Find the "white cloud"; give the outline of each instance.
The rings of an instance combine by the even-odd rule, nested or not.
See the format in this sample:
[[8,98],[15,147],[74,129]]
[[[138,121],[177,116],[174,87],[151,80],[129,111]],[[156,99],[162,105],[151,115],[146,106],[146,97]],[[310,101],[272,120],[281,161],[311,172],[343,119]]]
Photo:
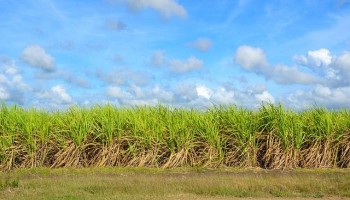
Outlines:
[[275,66],[271,66],[270,70],[269,71],[267,70],[263,72],[265,76],[273,80],[277,83],[282,84],[291,84],[295,83],[304,84],[311,84],[317,82],[318,80],[310,74],[302,72],[295,68],[288,67],[284,65],[277,65]]
[[245,69],[253,72],[259,75],[263,75],[265,78],[270,79],[280,84],[292,84],[296,83],[301,84],[310,84],[320,81],[310,74],[303,72],[298,69],[294,67],[293,68],[283,65],[271,65],[267,60],[265,54],[262,49],[248,46],[240,46],[237,50],[234,58],[235,62],[241,66]]
[[60,85],[57,85],[51,88],[52,97],[51,95],[51,98],[56,99],[54,100],[62,104],[68,104],[73,102],[72,98],[71,97],[66,91],[64,87]]
[[267,88],[265,84],[253,84],[255,85],[250,85],[248,88],[248,90],[252,92],[253,93],[262,93],[267,90]]
[[23,90],[21,91],[28,90],[30,89],[29,85],[28,85],[25,83],[24,83],[22,75],[18,74],[16,74],[12,76],[12,80],[10,84],[10,86],[15,86],[13,87]]
[[164,103],[169,103],[173,101],[174,96],[172,92],[168,90],[163,89],[161,86],[157,85],[156,84],[153,88],[145,87],[142,88],[135,85],[130,85],[132,86],[123,87],[111,86],[106,88],[106,93],[110,98],[117,99],[119,104],[122,105],[155,105],[159,102]]
[[320,106],[326,106],[329,108],[344,108],[350,106],[350,86],[344,87],[340,87],[332,88],[328,86],[324,85],[317,85],[310,89],[304,91],[300,90],[294,92],[287,96],[285,100],[285,104],[295,108],[301,109],[314,106],[316,104]]
[[10,94],[9,93],[5,88],[1,87],[0,88],[0,100],[8,100],[10,98]]
[[340,86],[348,86],[350,83],[350,52],[346,51],[337,56],[332,56],[330,51],[325,49],[322,49],[314,51],[309,51],[307,56],[296,56],[295,59],[298,64],[302,64],[307,66],[313,68],[316,73],[324,77],[327,84],[339,87]]
[[265,54],[262,49],[244,45],[239,47],[238,48],[235,55],[234,60],[237,64],[241,65],[244,69],[248,70],[253,69],[263,68],[267,66],[268,64]]
[[74,101],[71,96],[67,93],[66,89],[61,85],[55,85],[48,90],[42,91],[36,93],[36,99],[33,99],[33,102],[32,102],[34,106],[45,107],[52,109],[53,108],[63,108],[68,105],[69,105],[75,102]]
[[268,102],[275,103],[275,99],[268,91],[265,86],[257,85],[251,88],[250,86],[247,88],[236,88],[231,85],[227,87],[224,87],[221,85],[210,87],[203,84],[195,83],[195,81],[187,82],[178,83],[175,94],[175,98],[172,105],[181,106],[189,106],[202,109],[210,107],[216,105],[224,105],[233,104],[250,108],[258,108],[262,101],[266,101]]
[[5,74],[12,75],[17,75],[18,74],[18,70],[17,69],[14,65],[13,63],[13,65],[9,65],[7,68],[6,70],[5,68]]
[[164,52],[162,51],[154,51],[152,55],[150,61],[151,65],[158,67],[163,67],[163,66],[175,72],[182,73],[188,72],[190,71],[197,70],[203,67],[204,63],[203,61],[193,56],[191,56],[184,60],[176,59],[171,59],[166,57]]
[[333,65],[332,66],[335,70],[339,70],[339,76],[340,76],[345,79],[350,79],[350,53],[349,51],[345,51],[347,52],[344,52],[334,59]]
[[27,63],[35,67],[37,67],[47,71],[51,71],[54,70],[55,62],[54,58],[45,51],[45,49],[38,45],[30,45],[23,50],[21,57],[22,60]]
[[194,42],[190,43],[190,46],[197,49],[198,50],[202,52],[205,52],[209,50],[212,46],[212,41],[210,39],[206,38],[199,38]]
[[327,84],[333,87],[342,87],[350,85],[350,52],[346,51],[337,56],[332,56],[330,51],[323,48],[318,50],[312,51],[308,51],[306,56],[302,55],[298,55],[294,56],[294,60],[299,64],[307,66],[314,70],[314,72],[323,78],[322,84]]
[[265,90],[266,91],[264,91],[260,94],[255,94],[256,99],[260,102],[264,102],[273,103],[273,104],[275,103],[275,99],[274,98],[269,92]]
[[128,100],[131,96],[131,94],[122,90],[120,87],[115,86],[111,86],[106,89],[106,91],[108,96],[113,98],[124,99],[128,98]]
[[178,102],[179,100],[184,101],[189,101],[194,99],[198,97],[198,94],[196,90],[196,85],[195,85],[191,82],[181,82],[177,84],[175,88],[175,92]]
[[339,74],[339,71],[333,68],[329,67],[330,68],[325,69],[325,78],[331,80],[340,81],[341,77],[337,74]]
[[175,92],[173,104],[175,106],[183,106],[197,108],[203,109],[204,108],[211,106],[211,102],[209,100],[211,93],[211,89],[207,87],[202,84],[196,83],[196,81],[191,80],[187,80],[177,83],[175,86]]
[[170,17],[174,15],[181,17],[185,17],[187,16],[187,12],[184,7],[177,3],[176,1],[172,0],[121,0],[122,2],[126,2],[130,8],[138,10],[141,9],[151,8],[154,9],[159,12],[164,16],[166,17]]
[[349,101],[350,97],[350,87],[339,87],[341,88],[336,88],[332,90],[332,94],[329,96],[330,100],[336,103],[336,105],[343,105],[347,107],[349,107],[350,105]]
[[134,94],[136,98],[141,98],[145,97],[145,95],[141,87],[138,86],[134,84],[130,85],[130,86],[129,90]]
[[167,91],[163,89],[158,85],[156,85],[152,90],[152,96],[156,98],[158,98],[156,99],[163,102],[166,101],[164,102],[169,102],[173,101],[174,97],[173,98],[173,93],[169,91]]
[[314,90],[314,93],[318,96],[324,97],[331,96],[332,92],[330,88],[322,85],[317,85]]
[[225,87],[221,87],[214,91],[214,92],[211,97],[211,100],[215,103],[220,105],[223,104],[232,104],[236,103],[235,98],[235,93],[234,91],[230,91],[224,88]]
[[24,94],[30,91],[31,91],[31,87],[25,83],[22,76],[16,66],[14,61],[10,60],[6,61],[0,62],[0,86],[1,90],[0,99],[10,101],[21,104],[24,102]]
[[203,61],[198,59],[195,57],[192,56],[187,59],[188,60],[183,61],[176,59],[170,61],[170,66],[173,71],[178,72],[187,72],[192,70],[199,69],[204,65],[204,63]]
[[210,86],[203,84],[203,81],[199,80],[196,81],[192,79],[186,81],[180,82],[170,87],[163,87],[160,85],[151,85],[139,87],[135,85],[123,86],[124,87],[111,86],[107,87],[105,92],[108,97],[117,104],[125,106],[146,105],[155,105],[158,103],[166,103],[175,107],[183,107],[181,106],[203,109],[217,105],[223,105],[234,104],[251,108],[258,108],[262,101],[266,101],[271,103],[275,103],[275,98],[271,95],[265,86],[257,85],[252,88],[242,88],[228,87],[220,85],[214,86]]
[[332,60],[332,56],[330,51],[328,49],[322,48],[321,49],[313,51],[308,51],[307,55],[306,56],[302,55],[295,55],[294,58],[295,62],[299,64],[311,67],[326,67],[331,64]]
[[210,99],[212,91],[208,88],[204,86],[198,86],[197,85],[196,90],[198,97],[204,97],[206,99]]
[[[316,73],[320,74],[323,79],[318,84],[314,85],[310,88],[306,88],[303,90],[299,90],[292,93],[285,98],[284,97],[285,104],[293,106],[297,108],[309,107],[315,104],[332,108],[349,107],[350,105],[349,101],[350,97],[350,52],[346,51],[337,56],[331,56],[331,52],[325,49],[322,49],[314,51],[309,51],[307,56],[299,56],[299,58],[306,58],[301,60],[295,60],[300,63],[304,62],[305,66],[312,67]],[[296,75],[291,74],[292,77]]]

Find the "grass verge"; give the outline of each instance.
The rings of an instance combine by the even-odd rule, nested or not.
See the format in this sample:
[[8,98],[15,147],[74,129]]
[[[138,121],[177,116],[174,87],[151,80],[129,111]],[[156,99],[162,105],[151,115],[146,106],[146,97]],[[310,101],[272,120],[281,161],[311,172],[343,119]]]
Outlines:
[[350,198],[350,169],[325,169],[309,170],[305,169],[285,170],[241,169],[228,168],[224,169],[185,168],[163,169],[139,168],[105,168],[61,169],[35,168],[18,170],[7,173],[0,173],[1,182],[5,183],[7,179],[7,184],[0,188],[0,199],[116,199],[225,199],[248,198],[263,198],[267,199],[282,198],[315,198],[346,199]]

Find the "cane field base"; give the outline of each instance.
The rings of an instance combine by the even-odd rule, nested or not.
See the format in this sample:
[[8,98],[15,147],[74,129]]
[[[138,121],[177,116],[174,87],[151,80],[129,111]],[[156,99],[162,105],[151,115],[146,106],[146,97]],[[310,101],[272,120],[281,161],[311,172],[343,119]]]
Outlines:
[[162,106],[116,107],[112,105],[97,105],[85,108],[74,106],[64,110],[51,111],[31,108],[27,109],[21,107],[2,104],[0,108],[0,198],[7,199],[225,199],[245,197],[274,198],[307,198],[322,197],[331,199],[350,198],[350,111],[346,109],[330,110],[320,107],[316,107],[301,111],[286,109],[282,105],[262,104],[260,108],[251,110],[235,106],[216,106],[204,110],[200,110]]

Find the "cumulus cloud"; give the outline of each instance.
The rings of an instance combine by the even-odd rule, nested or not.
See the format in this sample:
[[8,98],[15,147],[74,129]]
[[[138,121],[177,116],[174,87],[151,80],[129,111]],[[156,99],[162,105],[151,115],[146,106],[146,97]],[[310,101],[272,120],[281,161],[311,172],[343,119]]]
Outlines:
[[0,61],[0,100],[4,100],[13,102],[21,104],[25,101],[24,96],[24,94],[30,91],[31,87],[25,83],[21,74],[17,68],[15,62],[10,59],[6,59],[8,60],[4,60]]
[[260,94],[255,94],[256,99],[261,102],[275,103],[275,99],[274,98],[269,92],[265,90],[266,91],[264,91]]
[[178,106],[187,106],[195,108],[203,109],[212,106],[213,104],[210,99],[213,93],[213,90],[206,86],[202,84],[197,84],[191,81],[184,81],[186,82],[181,82],[176,85],[175,94],[175,98],[173,104],[173,105]]
[[314,94],[318,96],[323,97],[331,96],[332,92],[330,88],[322,85],[317,85],[314,90]]
[[350,51],[345,51],[334,59],[334,62],[333,62],[331,67],[336,71],[337,71],[339,76],[340,76],[344,79],[350,79]]
[[236,103],[235,94],[236,93],[232,90],[227,90],[227,89],[223,87],[219,87],[221,88],[216,89],[213,93],[211,97],[211,100],[217,104],[221,105],[224,104],[232,104]]
[[[209,104],[209,102],[214,105],[223,105],[239,103],[241,105],[247,103],[252,103],[249,107],[253,105],[256,105],[262,102],[276,103],[274,98],[266,89],[262,91],[258,89],[251,90],[249,89],[243,90],[239,90],[234,88],[230,89],[221,86],[214,88],[209,88],[205,86],[201,85],[196,87],[197,94],[198,98],[207,99]],[[247,99],[250,98],[249,102]],[[242,102],[245,101],[247,102]]]
[[321,49],[313,51],[308,51],[307,55],[306,56],[302,55],[296,55],[295,54],[294,59],[297,64],[299,64],[311,67],[326,67],[331,64],[332,60],[332,56],[330,51],[328,49],[322,48]]
[[275,66],[271,66],[269,70],[263,71],[263,74],[269,79],[271,79],[280,84],[291,84],[295,83],[304,84],[310,84],[314,83],[318,81],[315,77],[307,73],[302,72],[298,70],[298,69],[294,67],[290,67],[283,65],[277,65]]
[[198,84],[191,82],[180,82],[177,86],[175,92],[173,104],[183,106],[191,106],[199,109],[210,107],[216,105],[223,105],[234,104],[251,108],[257,108],[263,102],[275,103],[275,98],[270,93],[265,86],[261,85],[250,86],[246,88],[236,88],[231,85],[229,86],[225,86],[219,85],[210,87],[204,84]]
[[107,96],[111,99],[116,99],[120,105],[125,105],[129,106],[134,105],[155,105],[160,102],[163,103],[169,103],[173,101],[173,93],[170,91],[165,89],[158,85],[156,85],[150,88],[148,87],[144,87],[142,88],[138,86],[134,85],[129,85],[131,86],[118,87],[120,86],[111,86],[107,87],[106,92]]
[[106,91],[107,95],[112,98],[123,99],[130,98],[131,96],[131,94],[122,90],[120,87],[116,86],[111,86],[106,89]]
[[244,45],[239,47],[238,46],[234,59],[234,61],[245,69],[248,70],[254,69],[265,68],[268,64],[265,53],[264,52],[262,49]]
[[177,100],[184,101],[189,101],[193,100],[198,97],[198,93],[196,87],[198,87],[194,84],[190,82],[179,82],[175,87],[175,91],[174,89],[177,99]]
[[264,93],[262,92],[267,91],[267,89],[266,85],[262,84],[256,84],[252,85],[248,85],[250,86],[246,89],[252,93],[256,94],[257,93]]
[[45,51],[45,49],[38,45],[30,45],[23,50],[21,57],[22,60],[32,66],[35,67],[39,68],[46,71],[53,71],[55,66],[55,62],[54,58]]
[[10,98],[10,94],[9,93],[5,88],[1,87],[0,88],[0,100],[8,100]]
[[139,86],[135,85],[111,86],[106,87],[105,94],[111,102],[124,106],[147,105],[155,105],[159,103],[166,103],[175,107],[190,107],[198,109],[205,109],[217,105],[225,105],[234,104],[251,108],[257,108],[263,102],[275,103],[275,99],[265,86],[257,85],[244,88],[227,87],[222,85],[210,86],[205,84],[200,80],[197,81],[191,80],[182,81],[170,86],[164,86],[156,84],[154,85]]
[[128,91],[132,94],[137,98],[139,99],[140,98],[144,98],[145,96],[145,92],[144,94],[143,88],[140,87],[134,84],[131,84],[129,87]]
[[40,88],[37,88],[34,94],[35,94],[35,98],[31,99],[31,105],[35,107],[37,107],[49,109],[59,109],[66,108],[71,105],[75,103],[75,101],[74,100],[66,90],[64,86],[57,84],[59,85],[54,85],[53,87],[44,89]]
[[332,55],[330,51],[326,49],[320,49],[318,50],[310,51],[305,55],[299,55],[294,57],[297,63],[311,68],[312,69],[323,78],[323,81],[302,90],[295,91],[288,95],[284,100],[286,105],[290,105],[296,108],[303,108],[312,106],[315,104],[332,108],[349,107],[350,105],[349,101],[350,95],[350,52],[347,51],[343,52],[339,55]]
[[37,98],[39,99],[43,99],[48,100],[44,103],[46,104],[50,104],[61,105],[74,103],[72,98],[67,92],[65,88],[61,85],[56,85],[52,87],[48,90],[40,92],[37,93]]
[[205,63],[201,60],[200,60],[193,56],[192,56],[187,59],[183,61],[181,60],[175,59],[170,61],[170,67],[173,71],[182,73],[202,68],[202,67],[204,64]]
[[169,91],[163,89],[158,85],[157,85],[151,90],[151,94],[155,97],[158,98],[156,99],[162,102],[172,102],[174,97],[173,93]]
[[166,17],[170,17],[174,15],[178,16],[183,18],[187,16],[187,12],[185,8],[174,0],[110,0],[110,2],[122,2],[127,4],[131,9],[136,10],[151,8],[159,12],[162,16]]
[[212,92],[210,89],[204,86],[197,86],[196,89],[197,95],[198,97],[202,97],[206,99],[210,99]]
[[264,52],[262,49],[244,45],[238,48],[234,57],[234,61],[239,65],[245,69],[245,70],[250,71],[263,76],[268,79],[280,84],[310,84],[318,82],[319,80],[310,74],[301,71],[295,67],[289,67],[285,65],[271,65],[268,61]]
[[206,38],[198,38],[197,40],[191,43],[190,44],[191,47],[195,48],[200,51],[203,52],[205,52],[209,50],[212,46],[212,41],[210,39]]
[[53,98],[60,103],[67,104],[72,103],[73,101],[73,99],[71,97],[66,91],[64,87],[60,85],[57,85],[51,88],[52,98]]
[[346,51],[337,56],[336,55],[332,55],[330,51],[322,48],[318,50],[312,51],[308,51],[307,55],[298,55],[294,56],[294,59],[297,64],[306,66],[314,70],[314,72],[318,74],[324,78],[324,82],[328,82],[326,84],[330,85],[333,87],[342,87],[350,85],[350,52]]
[[320,106],[325,106],[329,108],[345,108],[350,106],[350,100],[349,102],[350,94],[350,86],[332,88],[328,86],[324,85],[317,84],[317,85],[309,89],[305,90],[297,90],[288,95],[284,100],[286,105],[298,109],[302,109],[314,106],[316,104]]
[[327,84],[333,87],[342,87],[349,86],[350,84],[350,51],[346,51],[337,56],[333,56],[332,62],[331,62],[327,68],[323,69],[323,71],[319,72],[325,74],[325,79],[326,77]]
[[191,56],[184,60],[167,58],[164,52],[159,50],[158,51],[154,51],[152,55],[150,60],[150,64],[156,67],[165,67],[170,69],[171,71],[179,73],[184,73],[199,69],[203,67],[204,63],[203,61],[193,56]]
[[156,85],[152,87],[140,87],[135,85],[131,85],[129,86],[121,86],[123,87],[115,86],[110,86],[106,88],[106,94],[109,98],[111,100],[116,100],[119,105],[127,106],[148,105],[155,105],[158,103],[171,103],[173,100],[173,93],[170,91],[166,90],[160,86]]

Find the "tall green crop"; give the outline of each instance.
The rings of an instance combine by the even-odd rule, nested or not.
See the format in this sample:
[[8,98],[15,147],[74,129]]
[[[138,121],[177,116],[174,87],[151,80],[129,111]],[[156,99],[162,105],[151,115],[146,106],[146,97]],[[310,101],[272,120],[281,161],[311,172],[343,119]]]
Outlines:
[[228,106],[218,106],[204,110],[177,108],[160,105],[155,106],[119,107],[110,104],[104,105],[96,105],[89,108],[74,106],[66,110],[48,111],[31,108],[25,109],[18,106],[9,106],[2,104],[0,108],[0,168],[32,167],[37,166],[59,167],[70,166],[140,166],[163,167],[190,166],[230,166],[275,168],[296,167],[350,167],[350,115],[349,110],[331,110],[317,107],[298,112],[285,108],[281,105],[264,104],[257,110],[250,110],[232,105]]

